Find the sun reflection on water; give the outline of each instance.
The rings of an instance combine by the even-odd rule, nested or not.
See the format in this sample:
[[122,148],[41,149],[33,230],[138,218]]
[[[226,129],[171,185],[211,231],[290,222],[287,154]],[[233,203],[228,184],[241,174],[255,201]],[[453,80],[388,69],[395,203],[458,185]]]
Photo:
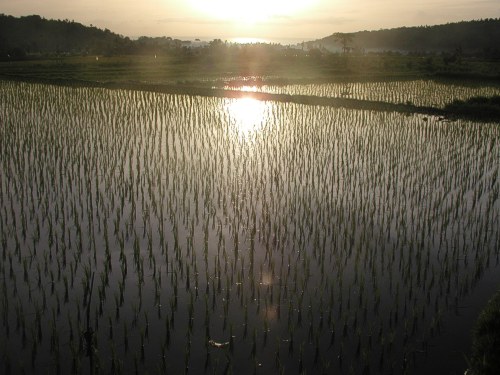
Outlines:
[[257,86],[253,85],[255,86],[242,86],[238,89],[241,91],[248,92],[257,92]]
[[266,102],[247,97],[231,100],[227,105],[227,110],[230,116],[232,125],[241,136],[247,136],[254,132],[259,131],[263,126],[266,116],[266,109],[267,105]]

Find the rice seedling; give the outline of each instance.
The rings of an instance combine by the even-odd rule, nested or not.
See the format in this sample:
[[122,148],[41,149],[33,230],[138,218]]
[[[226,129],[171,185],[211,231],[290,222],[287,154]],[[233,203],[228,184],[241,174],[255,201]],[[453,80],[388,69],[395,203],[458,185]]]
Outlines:
[[[53,372],[153,372],[233,373],[344,372],[417,372],[422,359],[417,353],[443,332],[449,314],[454,314],[485,276],[498,281],[499,237],[499,168],[500,132],[498,124],[440,121],[436,117],[270,102],[248,103],[248,108],[260,114],[250,126],[241,117],[246,110],[239,100],[92,88],[74,88],[0,81],[0,247],[0,348],[5,372],[17,373],[38,368],[47,358],[54,363]],[[348,86],[349,95],[365,99],[438,105],[454,98],[496,92],[493,87],[455,89],[425,80],[387,83],[359,83]],[[261,88],[301,94],[335,96],[347,88],[332,86]],[[436,92],[431,95],[416,95],[426,90]],[[21,363],[12,360],[18,353]]]
[[[499,94],[500,88],[495,84],[471,85],[464,82],[443,82],[419,79],[414,80],[368,82],[357,82],[349,84],[349,89],[345,89],[345,83],[306,84],[268,85],[253,86],[253,91],[277,94],[348,98],[395,103],[414,104],[420,106],[433,106],[442,108],[447,104],[455,100],[466,100],[473,97],[482,96],[491,97]],[[227,85],[223,88],[229,90],[240,90],[239,86]]]

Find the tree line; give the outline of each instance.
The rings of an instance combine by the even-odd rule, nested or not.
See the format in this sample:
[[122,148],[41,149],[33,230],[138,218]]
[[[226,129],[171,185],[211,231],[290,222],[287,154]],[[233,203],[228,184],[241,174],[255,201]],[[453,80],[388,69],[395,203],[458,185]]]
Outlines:
[[226,57],[246,59],[248,55],[265,59],[288,58],[300,55],[315,57],[326,54],[338,52],[343,54],[393,51],[405,53],[447,53],[449,59],[458,59],[464,54],[499,59],[500,19],[491,19],[453,23],[435,26],[405,27],[374,31],[363,31],[352,33],[335,33],[327,37],[291,48],[278,45],[264,44],[236,46],[218,39],[214,40],[200,48],[192,48],[191,42],[168,37],[141,37],[136,40],[91,25],[86,26],[72,20],[49,20],[36,15],[17,17],[0,14],[0,60],[16,60],[40,56],[61,55],[91,55],[170,54],[180,56],[202,55],[215,61]]
[[316,45],[331,50],[341,50],[345,52],[396,51],[407,53],[424,53],[449,52],[488,57],[500,58],[500,49],[498,41],[500,40],[500,19],[482,19],[484,20],[465,21],[432,26],[404,27],[374,31],[361,31],[353,33],[335,33],[312,43]]
[[182,41],[168,37],[156,38],[142,37],[137,40],[133,40],[129,38],[112,32],[108,29],[103,29],[93,26],[86,26],[72,20],[49,20],[36,15],[32,15],[18,18],[11,16],[0,14],[0,59],[19,59],[39,55],[70,54],[79,55],[86,54],[109,55],[155,53],[159,51],[182,49]]

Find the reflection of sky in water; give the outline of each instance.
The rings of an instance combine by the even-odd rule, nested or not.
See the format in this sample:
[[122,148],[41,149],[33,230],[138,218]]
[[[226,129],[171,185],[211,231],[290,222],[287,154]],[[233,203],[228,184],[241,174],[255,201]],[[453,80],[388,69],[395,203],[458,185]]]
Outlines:
[[258,92],[258,87],[254,85],[255,86],[243,86],[239,89],[242,91],[247,92]]
[[[32,355],[30,338],[23,349],[21,324],[15,334],[16,312],[26,314],[26,333],[35,332],[39,323],[43,334],[38,353],[49,351],[51,334],[42,328],[52,324],[60,342],[62,373],[71,372],[71,346],[79,347],[79,311],[85,292],[82,283],[95,271],[96,281],[90,306],[100,360],[107,372],[114,351],[126,367],[134,366],[134,355],[144,347],[146,360],[138,365],[141,373],[158,371],[164,358],[169,373],[182,373],[188,364],[192,373],[222,373],[227,362],[226,351],[206,346],[209,339],[224,343],[233,335],[232,373],[247,373],[254,362],[263,363],[263,374],[280,372],[273,364],[279,360],[283,369],[297,368],[300,356],[308,373],[333,373],[320,363],[328,358],[341,374],[350,366],[359,374],[368,363],[376,373],[389,373],[391,362],[401,369],[404,353],[428,339],[434,353],[448,351],[452,343],[448,335],[438,346],[432,341],[439,319],[449,327],[445,312],[457,310],[463,315],[483,305],[463,298],[469,292],[486,302],[489,291],[475,280],[488,272],[493,285],[498,279],[498,170],[499,132],[497,124],[443,123],[432,117],[424,122],[421,115],[406,115],[257,101],[251,98],[233,99],[207,98],[122,91],[82,89],[0,82],[4,101],[0,103],[0,114],[10,116],[1,131],[6,147],[0,158],[0,234],[7,268],[12,258],[12,269],[0,283],[13,303],[0,307],[8,311],[8,324],[0,325],[0,357],[8,347],[10,357],[43,365],[41,355]],[[125,326],[130,337],[128,353],[123,342]],[[49,147],[57,130],[59,148]],[[65,344],[71,328],[74,334],[73,343]],[[344,365],[334,362],[342,350]],[[317,346],[319,355],[319,365],[313,365]],[[86,357],[80,372],[89,370]],[[59,321],[52,313],[60,308]]]
[[322,97],[347,97],[355,99],[381,101],[395,103],[403,103],[410,102],[416,105],[443,107],[453,100],[465,100],[477,96],[485,96],[489,97],[500,94],[500,86],[495,84],[486,85],[446,84],[428,80],[412,80],[410,81],[370,82],[340,83],[302,84],[280,85],[265,84],[256,86],[227,86],[223,88],[243,91],[262,92],[276,94],[317,96]]
[[264,272],[261,279],[261,283],[260,284],[264,286],[268,286],[273,284],[272,275],[268,272]]
[[261,315],[264,320],[268,322],[272,322],[276,320],[278,317],[278,305],[270,305],[263,307],[261,310]]

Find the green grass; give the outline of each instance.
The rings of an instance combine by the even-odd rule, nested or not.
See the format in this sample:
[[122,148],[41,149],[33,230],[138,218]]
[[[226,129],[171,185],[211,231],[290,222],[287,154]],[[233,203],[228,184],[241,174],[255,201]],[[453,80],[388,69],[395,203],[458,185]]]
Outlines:
[[446,106],[445,110],[449,115],[466,118],[485,120],[491,120],[495,121],[500,119],[500,96],[488,97],[475,97],[465,101],[456,100]]
[[500,373],[500,292],[498,292],[489,302],[478,318],[473,335],[473,342],[471,363],[471,367],[467,374],[480,375],[492,375]]
[[245,56],[225,54],[217,55],[206,54],[182,55],[155,55],[108,56],[73,56],[44,58],[0,63],[0,75],[10,75],[51,79],[63,79],[104,82],[119,82],[130,81],[169,84],[178,84],[195,83],[199,85],[211,84],[216,80],[261,79],[275,83],[329,82],[347,80],[398,79],[407,78],[438,77],[499,79],[500,75],[500,64],[496,62],[481,61],[473,59],[446,65],[439,56],[429,57],[386,54],[374,54],[342,56],[337,54],[310,55],[298,50],[296,55],[271,54],[252,54]]

